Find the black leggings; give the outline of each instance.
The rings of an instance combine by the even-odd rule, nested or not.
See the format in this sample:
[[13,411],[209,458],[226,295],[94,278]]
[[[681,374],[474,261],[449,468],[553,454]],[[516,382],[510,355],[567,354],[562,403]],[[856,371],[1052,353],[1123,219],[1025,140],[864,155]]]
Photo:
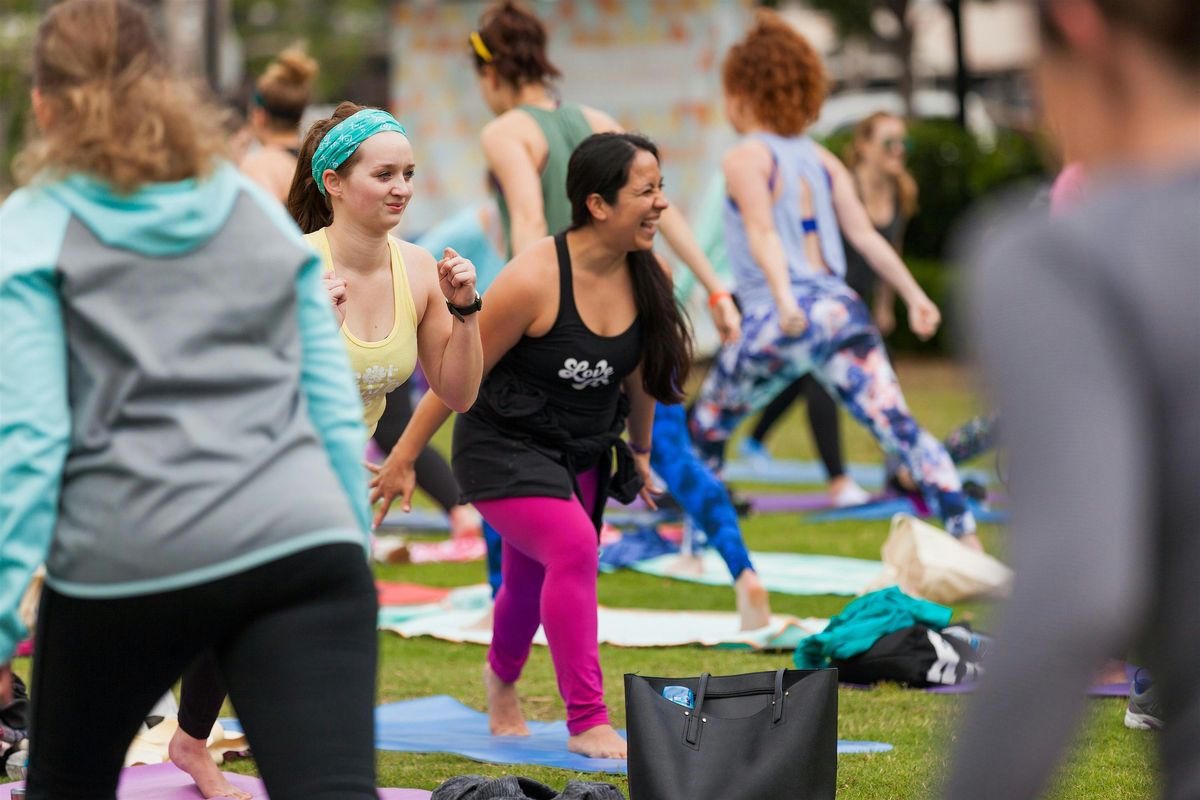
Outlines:
[[[29,800],[112,800],[127,749],[147,713],[187,667],[208,650],[227,683],[270,797],[278,800],[376,798],[373,712],[377,663],[376,593],[361,545],[335,544],[315,548],[199,587],[118,599],[78,599],[44,589],[40,608],[34,666],[29,787]],[[337,736],[317,735],[332,730]]]
[[769,432],[801,394],[805,395],[810,428],[820,456],[830,480],[844,475],[840,434],[840,421],[837,403],[820,382],[811,374],[806,374],[789,385],[766,406],[751,434],[753,439],[762,443]]
[[[418,487],[426,493],[447,512],[460,502],[460,489],[445,458],[432,447],[427,445],[418,456],[414,464]],[[385,454],[390,453],[402,434],[413,413],[408,386],[403,386],[387,395],[385,410],[376,428],[373,438]]]

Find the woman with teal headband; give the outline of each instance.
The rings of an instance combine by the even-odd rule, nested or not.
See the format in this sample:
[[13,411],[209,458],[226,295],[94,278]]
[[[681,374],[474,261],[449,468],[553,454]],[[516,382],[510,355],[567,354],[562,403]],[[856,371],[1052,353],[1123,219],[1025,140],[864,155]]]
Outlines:
[[[476,312],[479,308],[474,265],[447,247],[440,262],[422,248],[390,236],[413,194],[413,150],[403,126],[388,112],[343,102],[328,119],[316,121],[304,140],[288,199],[288,209],[324,262],[325,281],[363,405],[364,421],[372,432],[383,412],[387,394],[405,383],[419,359],[432,390],[449,406],[463,412],[473,405],[482,375],[482,351]],[[182,733],[197,739],[206,734],[219,714],[225,691],[215,664],[206,658],[193,665],[183,677],[179,716]]]
[[343,102],[330,118],[316,122],[304,140],[287,207],[327,265],[326,282],[359,385],[367,427],[373,430],[385,406],[385,395],[405,382],[419,360],[432,390],[448,405],[463,412],[473,404],[482,374],[482,352],[475,313],[480,306],[473,263],[446,247],[439,262],[421,248],[390,236],[412,197],[415,166],[411,145],[404,127],[388,112]]

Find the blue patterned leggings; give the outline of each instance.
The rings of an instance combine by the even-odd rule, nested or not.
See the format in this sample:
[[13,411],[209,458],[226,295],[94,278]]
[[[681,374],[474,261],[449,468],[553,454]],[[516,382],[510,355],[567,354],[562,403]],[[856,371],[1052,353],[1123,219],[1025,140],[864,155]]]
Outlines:
[[723,558],[734,580],[745,570],[753,568],[741,534],[736,511],[723,484],[693,451],[687,425],[686,412],[682,405],[666,405],[659,403],[656,407],[652,438],[651,466],[683,508],[695,526],[704,532],[707,545],[713,547]]
[[910,469],[927,503],[940,514],[947,530],[956,536],[974,532],[975,520],[967,505],[956,469],[944,446],[912,418],[877,330],[871,325],[868,310],[859,297],[841,281],[832,277],[816,277],[794,288],[796,299],[808,317],[809,325],[798,337],[783,334],[774,304],[749,309],[744,318],[742,340],[723,348],[705,381],[693,415],[693,436],[705,454],[720,454],[739,421],[764,405],[793,380],[810,372],[871,432],[885,452],[898,456]]

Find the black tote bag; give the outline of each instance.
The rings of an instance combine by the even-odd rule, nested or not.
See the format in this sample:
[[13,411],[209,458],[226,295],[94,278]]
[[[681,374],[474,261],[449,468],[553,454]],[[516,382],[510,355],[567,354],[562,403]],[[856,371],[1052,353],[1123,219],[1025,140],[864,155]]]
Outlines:
[[[629,748],[628,774],[631,800],[826,800],[836,795],[837,669],[780,671],[692,678],[664,678],[625,674],[626,711]],[[696,695],[693,710],[677,704],[662,696],[663,688],[674,685],[688,687]]]

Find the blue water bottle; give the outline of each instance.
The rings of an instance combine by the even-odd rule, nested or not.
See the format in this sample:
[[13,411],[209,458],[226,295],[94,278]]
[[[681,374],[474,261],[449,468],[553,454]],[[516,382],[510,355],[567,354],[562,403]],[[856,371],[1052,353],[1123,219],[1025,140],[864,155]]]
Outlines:
[[684,686],[673,685],[665,687],[662,693],[665,698],[677,704],[690,709],[694,708],[694,694],[692,690]]

